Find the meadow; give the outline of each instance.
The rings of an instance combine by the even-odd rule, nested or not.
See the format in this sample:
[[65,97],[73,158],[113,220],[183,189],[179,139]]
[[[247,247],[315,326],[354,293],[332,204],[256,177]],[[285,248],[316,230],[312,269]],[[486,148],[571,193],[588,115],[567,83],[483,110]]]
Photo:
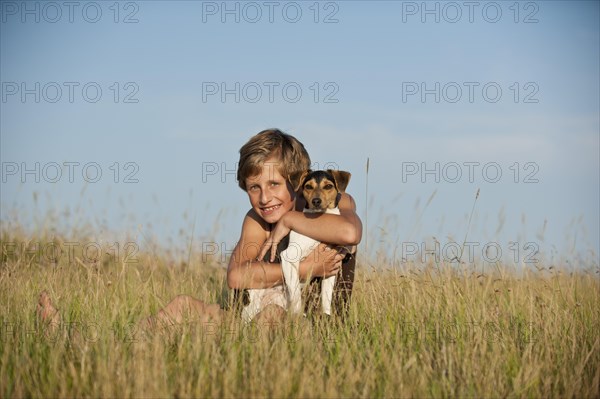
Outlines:
[[[542,264],[515,272],[514,267],[506,264],[414,262],[387,264],[381,259],[376,266],[359,258],[352,301],[347,321],[291,318],[276,325],[244,325],[231,313],[224,324],[190,322],[155,334],[144,334],[135,326],[142,317],[154,313],[177,294],[188,294],[210,303],[229,304],[224,262],[195,252],[183,259],[166,252],[104,245],[94,257],[89,254],[98,248],[80,243],[95,242],[93,235],[65,236],[26,233],[15,228],[1,231],[0,301],[1,327],[0,360],[0,397],[363,397],[368,398],[391,397],[600,397],[600,278],[598,265],[573,269],[561,264]],[[35,311],[40,291],[47,290],[63,317],[59,330],[52,331],[36,321]],[[60,256],[51,255],[60,247]]]

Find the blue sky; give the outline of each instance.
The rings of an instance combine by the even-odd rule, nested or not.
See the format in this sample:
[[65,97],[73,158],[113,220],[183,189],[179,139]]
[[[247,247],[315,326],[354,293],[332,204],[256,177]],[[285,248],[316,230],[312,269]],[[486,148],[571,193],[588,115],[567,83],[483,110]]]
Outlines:
[[[348,191],[355,197],[361,217],[367,224],[369,252],[400,247],[402,242],[463,241],[468,229],[468,241],[481,243],[498,242],[506,255],[511,240],[522,246],[533,241],[544,254],[585,254],[597,262],[599,249],[600,57],[599,3],[595,1],[483,2],[403,2],[399,1],[281,2],[226,2],[168,1],[106,2],[2,2],[0,70],[2,84],[0,155],[3,167],[0,216],[4,228],[16,208],[23,223],[32,226],[50,210],[71,209],[71,216],[59,218],[66,225],[88,222],[98,227],[99,236],[109,231],[128,232],[143,244],[144,237],[171,238],[170,245],[181,245],[181,228],[188,237],[193,225],[196,246],[208,235],[232,249],[249,202],[232,175],[241,145],[254,133],[276,126],[303,140],[316,166],[333,165],[353,173]],[[81,173],[84,165],[103,172],[97,182],[86,182]],[[74,162],[72,183],[65,169],[56,183],[54,165]],[[477,189],[480,193],[470,228],[469,217]],[[35,172],[22,175],[22,166],[33,170],[39,162],[39,184]],[[370,160],[367,193],[366,159]],[[127,176],[139,182],[125,183]]]

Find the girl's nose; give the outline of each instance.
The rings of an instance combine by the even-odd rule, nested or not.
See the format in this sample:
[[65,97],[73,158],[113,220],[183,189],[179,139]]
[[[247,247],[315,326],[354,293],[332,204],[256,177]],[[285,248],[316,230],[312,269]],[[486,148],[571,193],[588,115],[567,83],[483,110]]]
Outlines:
[[270,196],[269,190],[262,190],[261,193],[260,200],[261,204],[265,204],[269,203],[271,199],[271,194]]

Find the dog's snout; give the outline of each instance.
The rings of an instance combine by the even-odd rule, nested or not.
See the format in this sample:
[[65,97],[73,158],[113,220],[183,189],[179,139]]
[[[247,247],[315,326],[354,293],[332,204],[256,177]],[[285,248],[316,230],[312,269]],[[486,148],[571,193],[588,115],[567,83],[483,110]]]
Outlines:
[[311,202],[314,207],[320,207],[322,203],[321,199],[319,198],[313,198]]

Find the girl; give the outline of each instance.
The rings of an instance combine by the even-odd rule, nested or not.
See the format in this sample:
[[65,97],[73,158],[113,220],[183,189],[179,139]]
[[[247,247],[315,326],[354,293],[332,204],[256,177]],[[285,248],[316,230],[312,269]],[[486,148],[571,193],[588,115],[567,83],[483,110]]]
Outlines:
[[[244,217],[240,239],[234,249],[228,265],[227,280],[229,288],[234,289],[237,297],[245,289],[266,288],[273,289],[273,301],[265,306],[255,319],[260,320],[279,318],[285,314],[285,303],[283,291],[283,277],[280,263],[256,259],[263,248],[278,246],[277,254],[287,247],[286,236],[293,230],[322,242],[313,254],[300,263],[300,278],[304,280],[310,277],[326,277],[337,274],[342,269],[336,291],[338,299],[334,304],[342,315],[347,307],[352,287],[354,268],[354,258],[342,266],[344,255],[322,243],[334,243],[340,245],[358,245],[362,234],[362,224],[356,213],[355,201],[347,194],[343,194],[339,203],[340,215],[323,214],[316,217],[303,214],[303,201],[296,201],[296,195],[287,178],[294,172],[308,170],[310,166],[310,158],[303,145],[295,138],[277,129],[269,129],[256,134],[241,148],[237,174],[238,184],[248,195],[251,208]],[[141,321],[140,326],[145,329],[153,329],[181,323],[192,318],[205,322],[209,321],[220,322],[225,312],[216,304],[209,305],[188,295],[179,295],[156,314]],[[40,296],[38,306],[38,317],[51,328],[57,328],[60,323],[60,315],[45,290]]]

